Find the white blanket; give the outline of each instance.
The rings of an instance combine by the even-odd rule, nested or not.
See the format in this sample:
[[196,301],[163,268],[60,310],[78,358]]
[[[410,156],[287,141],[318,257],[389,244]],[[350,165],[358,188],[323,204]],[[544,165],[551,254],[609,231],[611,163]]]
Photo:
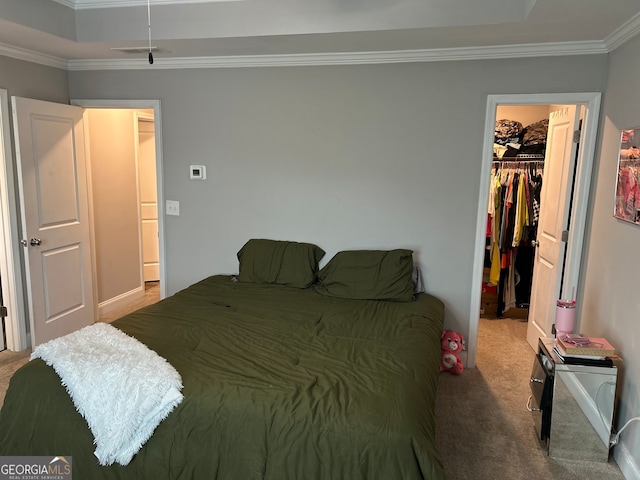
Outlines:
[[163,358],[132,337],[106,323],[97,323],[80,330],[37,346],[31,355],[31,359],[40,358],[53,367],[70,395],[77,410],[86,420],[95,439],[96,449],[94,453],[102,465],[110,465],[116,462],[125,466],[149,438],[159,424],[182,400],[182,380],[178,372]]

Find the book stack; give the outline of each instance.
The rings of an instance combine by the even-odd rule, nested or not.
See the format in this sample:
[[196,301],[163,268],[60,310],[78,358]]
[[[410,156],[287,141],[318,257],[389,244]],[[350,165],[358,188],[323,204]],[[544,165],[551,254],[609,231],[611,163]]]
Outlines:
[[554,347],[554,352],[567,364],[577,364],[599,366],[613,366],[612,358],[615,356],[615,349],[605,338],[597,337],[589,337],[579,334],[560,334],[556,339]]

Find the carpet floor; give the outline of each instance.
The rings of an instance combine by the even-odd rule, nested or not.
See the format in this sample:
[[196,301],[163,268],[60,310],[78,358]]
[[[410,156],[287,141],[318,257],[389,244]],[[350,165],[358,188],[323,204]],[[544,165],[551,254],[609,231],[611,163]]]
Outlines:
[[537,479],[554,480],[625,480],[619,469],[611,457],[609,463],[566,460],[549,457],[535,430],[532,416],[525,406],[530,393],[529,383],[535,354],[526,341],[527,322],[520,319],[480,319],[476,368],[464,370],[460,377],[444,372],[440,374],[436,410],[436,428],[438,445],[448,479],[490,480]]

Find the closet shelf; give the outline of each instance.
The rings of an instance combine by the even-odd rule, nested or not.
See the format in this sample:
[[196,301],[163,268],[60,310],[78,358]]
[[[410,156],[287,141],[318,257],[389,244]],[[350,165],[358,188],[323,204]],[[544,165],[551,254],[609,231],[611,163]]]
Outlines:
[[544,155],[532,155],[534,154],[528,155],[524,154],[516,157],[509,157],[500,159],[496,158],[493,159],[493,163],[502,163],[509,162],[513,163],[536,162],[544,162]]

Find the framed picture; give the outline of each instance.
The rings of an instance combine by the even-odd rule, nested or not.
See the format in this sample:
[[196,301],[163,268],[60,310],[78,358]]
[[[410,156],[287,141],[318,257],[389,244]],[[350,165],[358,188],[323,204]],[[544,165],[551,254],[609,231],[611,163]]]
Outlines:
[[615,196],[614,217],[640,226],[640,126],[622,130],[619,153],[617,183]]

